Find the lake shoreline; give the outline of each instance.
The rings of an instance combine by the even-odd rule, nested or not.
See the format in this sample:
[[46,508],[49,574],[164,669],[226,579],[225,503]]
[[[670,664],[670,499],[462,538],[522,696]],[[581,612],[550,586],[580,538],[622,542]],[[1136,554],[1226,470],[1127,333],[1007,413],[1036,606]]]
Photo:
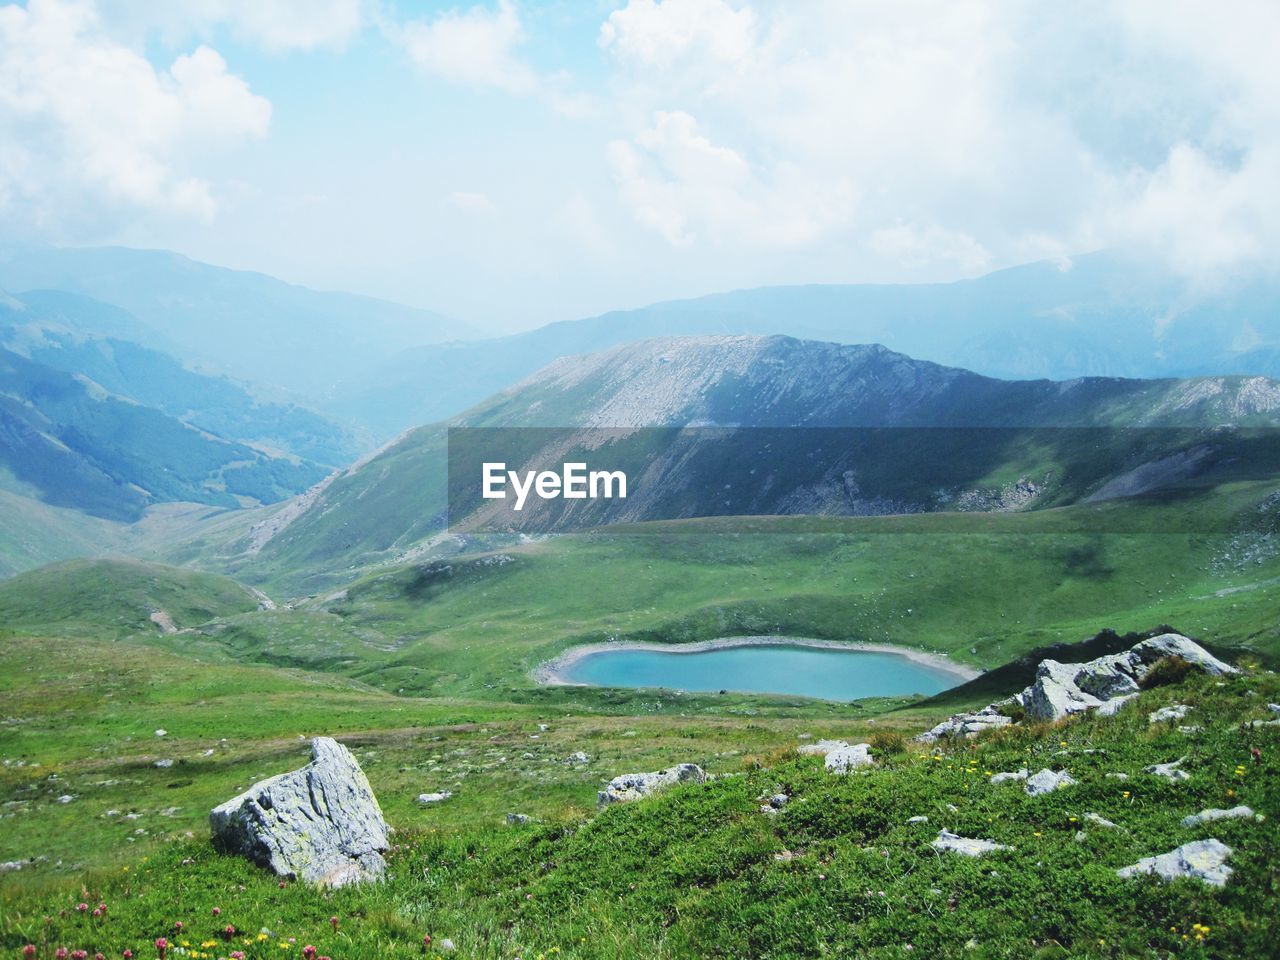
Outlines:
[[649,651],[673,654],[689,654],[751,646],[787,646],[887,654],[900,656],[915,663],[952,674],[962,683],[977,678],[982,671],[958,663],[944,655],[891,645],[850,641],[837,641],[778,635],[759,635],[720,638],[692,643],[669,644],[652,642],[613,641],[574,646],[533,668],[528,675],[540,685],[589,687],[595,685],[567,679],[566,672],[575,664],[586,657],[610,651]]

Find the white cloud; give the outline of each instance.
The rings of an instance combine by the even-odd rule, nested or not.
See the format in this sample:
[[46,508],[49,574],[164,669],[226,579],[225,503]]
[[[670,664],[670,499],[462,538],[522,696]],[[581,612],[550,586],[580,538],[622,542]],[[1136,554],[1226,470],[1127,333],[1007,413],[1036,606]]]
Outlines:
[[815,239],[831,220],[839,218],[851,204],[848,190],[838,189],[820,197],[803,173],[785,164],[776,165],[763,179],[737,151],[714,143],[699,131],[696,119],[683,111],[656,111],[651,125],[630,141],[616,140],[607,145],[610,168],[623,200],[639,222],[655,230],[674,246],[688,246],[702,236],[716,243],[729,236],[739,241],[770,246],[795,246]]
[[613,12],[602,26],[599,36],[599,46],[615,53],[624,60],[643,67],[669,67],[677,61],[710,61],[721,64],[738,64],[750,57],[755,47],[756,15],[749,7],[736,8],[721,0],[632,0],[623,9]]
[[909,268],[933,266],[940,264],[957,268],[966,273],[984,269],[991,264],[991,254],[978,241],[963,232],[948,230],[936,224],[911,224],[902,223],[873,231],[868,245],[879,256]]
[[0,209],[15,228],[56,234],[73,225],[145,211],[210,219],[217,209],[210,182],[190,172],[196,155],[266,134],[272,110],[268,101],[253,94],[243,80],[229,73],[221,55],[204,45],[177,58],[167,70],[157,70],[143,56],[105,36],[91,4],[58,0],[32,0],[28,7],[0,6],[0,200]]
[[494,202],[487,194],[480,192],[455,191],[448,194],[445,199],[447,204],[464,213],[475,215],[487,215],[496,211],[496,206]]
[[448,11],[433,18],[409,21],[399,27],[400,40],[415,64],[424,71],[448,82],[477,87],[493,87],[516,95],[529,95],[536,91],[540,82],[538,75],[516,56],[515,50],[526,40],[517,10],[509,0],[501,0],[494,10],[477,6],[465,11]]
[[[603,21],[598,40],[617,65],[615,114],[632,132],[610,140],[607,155],[623,206],[674,245],[715,247],[823,245],[851,251],[865,269],[935,276],[1115,244],[1155,250],[1184,272],[1218,272],[1265,261],[1280,266],[1280,61],[1269,50],[1280,29],[1280,6],[1266,0],[1245,0],[1233,15],[1186,0],[1141,0],[1079,9],[1001,0],[942,5],[905,0],[814,0],[801,4],[715,0],[633,0]],[[716,131],[714,146],[660,121],[654,117],[697,116],[700,128]],[[702,156],[704,165],[681,169],[681,157]]]
[[363,27],[366,17],[366,0],[161,0],[100,0],[104,19],[141,34],[157,32],[173,43],[181,43],[220,24],[228,25],[237,39],[276,52],[342,47]]

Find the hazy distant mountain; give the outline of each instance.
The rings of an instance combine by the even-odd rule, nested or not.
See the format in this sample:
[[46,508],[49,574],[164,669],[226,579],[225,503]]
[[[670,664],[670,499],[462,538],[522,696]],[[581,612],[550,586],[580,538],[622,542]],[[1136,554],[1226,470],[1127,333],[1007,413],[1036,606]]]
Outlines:
[[[348,429],[311,410],[293,403],[268,401],[255,397],[244,387],[224,377],[208,376],[192,371],[167,354],[143,346],[133,340],[144,328],[129,313],[80,295],[56,291],[41,291],[0,299],[0,346],[64,372],[85,376],[109,392],[144,404],[224,438],[290,454],[328,466],[346,466],[364,451],[364,443]],[[93,329],[109,334],[93,336]]]
[[[853,449],[848,464],[837,458],[812,468],[800,433],[794,459],[773,457],[781,472],[750,476],[745,468],[727,476],[725,463],[692,447],[678,452],[641,450],[636,463],[657,464],[680,490],[682,517],[741,512],[818,513],[882,513],[947,508],[964,501],[976,509],[1009,507],[1010,485],[1030,476],[1044,489],[1021,506],[1070,502],[1091,494],[1137,491],[1154,480],[1107,489],[1106,484],[1195,445],[1206,464],[1214,460],[1213,440],[1204,429],[1227,425],[1280,425],[1280,383],[1259,377],[1152,381],[1105,378],[1008,382],[916,359],[876,346],[848,346],[773,336],[652,339],[583,357],[564,358],[466,412],[453,425],[494,427],[557,426],[631,427],[712,424],[764,427],[856,427],[980,428],[969,436],[959,430],[882,432],[886,446]],[[413,430],[377,456],[312,490],[259,529],[251,548],[277,571],[330,570],[411,556],[443,528],[446,494],[446,428],[437,424]],[[1135,450],[1100,430],[1082,438],[1068,430],[1032,435],[984,428],[1107,427],[1185,427]],[[614,503],[603,520],[646,519],[643,502]],[[1166,481],[1186,463],[1173,461]]]
[[101,248],[28,248],[0,252],[0,287],[16,294],[36,290],[56,290],[82,294],[126,310],[141,322],[143,329],[121,329],[118,316],[104,310],[102,326],[90,332],[127,338],[258,385],[275,384],[309,397],[327,397],[336,383],[392,359],[405,349],[468,335],[468,327],[437,314],[373,298],[338,292],[321,292],[285,283],[266,275],[211,266],[169,252],[109,247]]
[[271,456],[198,429],[151,408],[112,394],[84,376],[66,373],[0,348],[0,483],[15,492],[106,519],[135,520],[149,503],[183,501],[235,507],[243,498],[265,503],[277,502],[319,480],[326,470],[310,463]]
[[340,386],[332,406],[387,437],[413,425],[447,418],[559,357],[592,352],[650,337],[671,335],[776,334],[844,343],[879,343],[916,357],[1009,379],[1109,376],[1143,377],[1230,374],[1280,375],[1280,280],[1256,279],[1211,291],[1197,291],[1166,271],[1107,252],[1074,258],[1069,264],[1037,263],[996,272],[978,279],[944,284],[793,286],[738,291],[553,324],[530,332],[494,340],[433,346],[407,351],[373,377]]

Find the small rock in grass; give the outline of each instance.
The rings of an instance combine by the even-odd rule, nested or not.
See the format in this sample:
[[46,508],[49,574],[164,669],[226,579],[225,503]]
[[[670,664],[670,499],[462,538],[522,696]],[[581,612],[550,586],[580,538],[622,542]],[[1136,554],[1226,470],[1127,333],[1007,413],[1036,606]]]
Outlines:
[[1193,736],[1203,732],[1204,728],[1200,725],[1184,725],[1177,728],[1179,733],[1189,736]]
[[590,763],[590,757],[584,751],[578,751],[571,754],[566,758],[565,763],[572,765],[584,765]]
[[1190,779],[1190,775],[1179,767],[1185,761],[1185,757],[1175,761],[1163,764],[1155,764],[1144,768],[1145,772],[1175,781],[1184,781]]
[[174,760],[165,758],[165,759],[156,760],[153,765],[157,768],[166,769],[173,767]]
[[914,816],[908,819],[905,823],[912,824],[920,824],[929,822],[929,818],[923,814],[918,816]]
[[1046,768],[1027,779],[1024,789],[1029,796],[1037,796],[1053,792],[1063,788],[1074,785],[1078,782],[1065,771],[1053,771]]
[[995,773],[990,779],[990,783],[994,784],[998,784],[1015,781],[1026,781],[1029,776],[1029,771],[1025,768],[1016,771]]
[[432,792],[420,794],[417,798],[417,803],[427,805],[439,803],[452,797],[453,795],[452,791],[442,791],[438,792]]
[[990,840],[961,837],[944,829],[932,843],[933,848],[941,852],[949,852],[971,857],[981,856],[993,852],[1011,849],[1009,847]]
[[531,819],[528,815],[520,813],[506,813],[506,823],[513,825],[518,825],[528,823]]
[[0,873],[13,872],[21,870],[24,865],[22,861],[6,861],[4,862],[0,862]]
[[835,749],[827,753],[825,759],[825,767],[828,772],[841,775],[846,774],[855,769],[874,765],[875,761],[870,754],[870,745],[866,743],[860,743]]
[[167,734],[167,730],[161,728],[155,730],[155,737],[165,737]]
[[820,755],[824,756],[835,750],[848,748],[850,746],[847,741],[822,739],[813,744],[801,744],[796,751],[799,755]]
[[456,950],[456,946],[450,938],[442,938],[437,944],[438,949],[444,952],[453,952]]
[[1084,815],[1084,819],[1095,826],[1108,829],[1118,829],[1118,825],[1111,821],[1095,813],[1090,812]]
[[1153,724],[1157,723],[1184,719],[1191,708],[1187,705],[1183,704],[1174,704],[1161,708],[1149,714],[1149,723]]
[[1252,819],[1255,815],[1254,811],[1247,806],[1241,805],[1228,809],[1221,809],[1213,808],[1203,810],[1197,814],[1188,816],[1182,820],[1182,826],[1186,828],[1193,828],[1208,822],[1225,819]]
[[57,797],[57,802],[60,804],[68,804],[74,801],[75,797],[73,795],[65,794]]
[[1134,864],[1116,871],[1120,877],[1130,877],[1140,874],[1147,874],[1157,876],[1167,881],[1182,878],[1196,879],[1213,886],[1224,886],[1233,872],[1226,862],[1233,853],[1232,849],[1216,839],[1208,839],[1185,844],[1167,853],[1143,859]]
[[1124,781],[1129,779],[1129,775],[1122,772],[1109,772],[1105,775],[1108,779],[1112,779]]

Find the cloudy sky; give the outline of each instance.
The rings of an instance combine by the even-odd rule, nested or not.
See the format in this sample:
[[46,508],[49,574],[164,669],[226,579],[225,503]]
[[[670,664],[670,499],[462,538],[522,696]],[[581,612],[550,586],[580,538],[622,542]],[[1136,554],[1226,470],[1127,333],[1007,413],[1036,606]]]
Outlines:
[[1135,249],[1205,284],[1279,265],[1280,238],[1280,3],[1141,0],[1100,3],[874,0],[491,0],[448,3],[379,0],[31,0],[0,4],[0,242],[153,246],[310,285],[372,293],[506,329],[727,288],[783,283],[948,279],[1109,246]]

